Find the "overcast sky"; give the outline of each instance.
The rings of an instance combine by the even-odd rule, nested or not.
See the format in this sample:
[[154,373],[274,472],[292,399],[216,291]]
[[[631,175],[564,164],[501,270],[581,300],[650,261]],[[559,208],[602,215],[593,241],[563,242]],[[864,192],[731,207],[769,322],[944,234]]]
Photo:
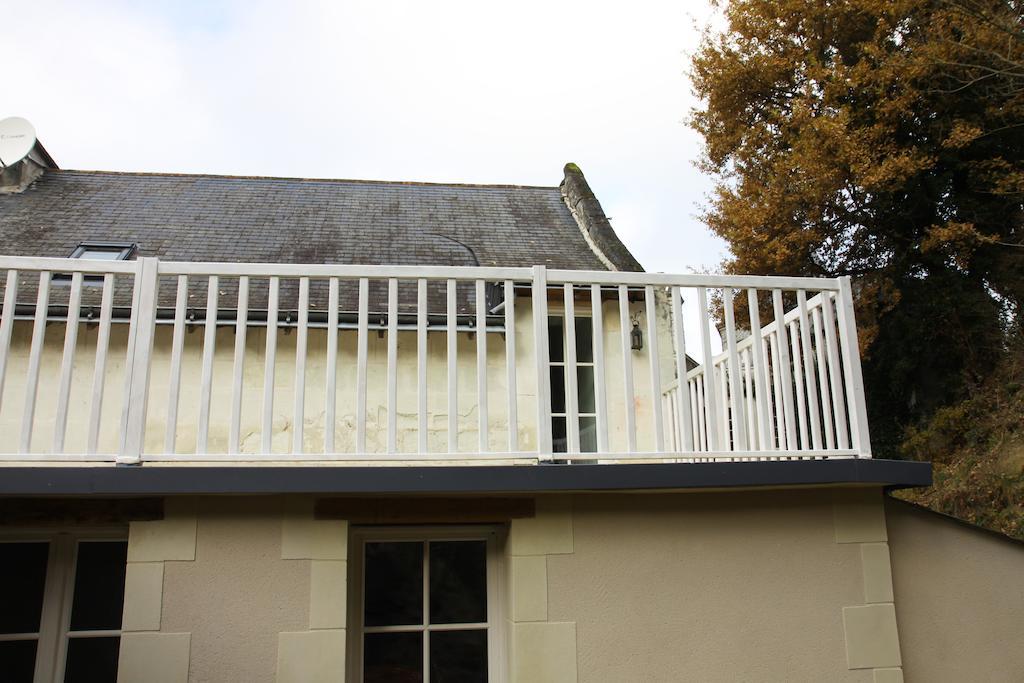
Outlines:
[[649,271],[681,272],[717,268],[725,248],[695,217],[710,185],[692,164],[699,154],[699,139],[682,123],[693,103],[685,70],[709,11],[705,2],[448,2],[252,1],[72,2],[0,0],[6,60],[0,116],[21,115],[32,121],[49,152],[63,168],[455,182],[557,185],[565,162],[578,162],[622,239]]

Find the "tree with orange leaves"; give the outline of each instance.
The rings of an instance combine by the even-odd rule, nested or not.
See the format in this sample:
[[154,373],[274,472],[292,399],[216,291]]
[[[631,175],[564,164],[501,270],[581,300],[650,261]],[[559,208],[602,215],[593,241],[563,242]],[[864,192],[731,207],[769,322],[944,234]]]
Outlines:
[[874,447],[881,455],[896,455],[909,428],[927,421],[939,408],[964,400],[1020,341],[1020,307],[1024,298],[1024,2],[1005,0],[726,0],[719,4],[726,23],[724,31],[707,31],[692,61],[692,83],[701,102],[689,122],[705,139],[701,166],[717,183],[702,220],[730,245],[727,272],[854,277]]

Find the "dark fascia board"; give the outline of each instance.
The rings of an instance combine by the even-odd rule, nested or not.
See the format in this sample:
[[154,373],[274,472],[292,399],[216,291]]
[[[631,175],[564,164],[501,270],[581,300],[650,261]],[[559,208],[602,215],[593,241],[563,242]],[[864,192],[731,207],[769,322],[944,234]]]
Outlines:
[[841,460],[649,464],[547,464],[532,466],[314,466],[214,466],[0,467],[0,496],[136,496],[200,494],[258,495],[292,493],[327,494],[488,494],[593,491],[641,491],[849,485],[875,485],[890,488],[925,486],[932,484],[931,463],[872,459],[845,459]]

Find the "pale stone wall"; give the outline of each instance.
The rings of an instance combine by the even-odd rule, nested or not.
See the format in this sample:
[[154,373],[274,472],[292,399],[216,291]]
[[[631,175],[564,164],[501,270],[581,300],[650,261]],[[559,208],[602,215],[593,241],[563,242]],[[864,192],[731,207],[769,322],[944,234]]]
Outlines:
[[904,655],[906,678],[908,682],[963,681],[1011,682],[1024,680],[1024,578],[1024,544],[993,534],[898,501],[887,500],[886,513],[892,547],[892,567],[900,639]]
[[[881,492],[877,488],[761,492],[538,496],[535,517],[511,520],[504,546],[503,607],[508,681],[527,683],[708,680],[753,680],[891,682],[902,680],[899,640],[896,631]],[[120,681],[344,681],[349,527],[345,521],[315,520],[311,497],[169,499],[166,520],[131,523]],[[162,663],[156,675],[148,665]]]
[[[274,681],[278,663],[279,634],[308,630],[313,617],[310,603],[317,562],[288,543],[287,500],[280,498],[204,498],[168,499],[165,519],[152,522],[131,522],[119,678],[122,683],[183,683],[187,681]],[[337,535],[343,549],[347,532],[342,524]]]
[[[65,453],[85,453],[92,404],[97,326],[81,324],[75,356]],[[518,299],[516,305],[519,447],[522,452],[536,450],[536,380],[532,314],[529,299]],[[32,445],[32,453],[51,453],[65,326],[54,322],[46,327]],[[0,431],[11,436],[0,448],[0,452],[15,452],[22,424],[32,323],[20,320],[15,326],[0,411]],[[246,333],[240,451],[244,453],[260,453],[266,330],[254,327]],[[611,451],[626,451],[622,351],[617,302],[608,301],[602,306]],[[234,328],[218,327],[215,344],[208,453],[227,453],[235,337]],[[195,452],[200,400],[203,327],[197,324],[185,336],[176,446],[177,453]],[[105,390],[98,453],[118,453],[123,402],[127,325],[113,325],[104,383]],[[304,451],[323,452],[326,361],[326,331],[309,330],[305,378]],[[275,369],[273,451],[280,454],[292,451],[296,332],[279,332]],[[172,337],[171,325],[158,325],[154,347],[145,444],[146,453],[162,453],[165,437]],[[431,453],[447,453],[447,340],[444,331],[428,334],[428,442]],[[415,453],[418,434],[416,333],[400,331],[398,347],[398,451]],[[387,340],[371,330],[368,340],[367,448],[372,454],[385,451],[387,410]],[[355,452],[356,332],[346,330],[338,333],[336,452]],[[458,338],[459,452],[478,452],[476,338],[462,333]],[[494,451],[508,450],[508,415],[504,336],[491,333],[488,337],[488,370],[489,448]],[[629,353],[633,361],[639,450],[653,450],[651,409],[661,403],[652,401],[648,360],[651,347],[644,325],[645,349]],[[675,375],[668,319],[658,316],[662,381],[666,383]],[[577,315],[589,315],[589,306],[577,305]],[[633,312],[642,311],[642,304],[632,304]]]
[[506,549],[507,609],[506,629],[509,680],[518,683],[577,680],[577,631],[574,617],[554,619],[548,610],[551,600],[548,566],[551,561],[574,551],[574,531],[571,496],[553,496],[538,498],[535,518],[512,520]]

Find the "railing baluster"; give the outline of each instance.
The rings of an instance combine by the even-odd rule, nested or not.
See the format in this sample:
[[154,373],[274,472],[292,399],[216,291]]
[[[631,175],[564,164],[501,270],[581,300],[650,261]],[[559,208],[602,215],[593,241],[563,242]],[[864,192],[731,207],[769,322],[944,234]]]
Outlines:
[[602,453],[607,453],[609,449],[607,392],[606,385],[602,291],[600,285],[591,284],[592,331],[594,354],[594,368],[597,452]]
[[839,277],[839,290],[837,300],[838,319],[847,395],[851,411],[850,421],[851,425],[851,446],[863,457],[871,457],[871,451],[862,373],[860,358],[850,277]]
[[447,392],[448,414],[448,454],[454,454],[458,452],[458,414],[457,385],[457,281],[450,278],[447,282]]
[[669,400],[665,405],[665,409],[663,417],[669,434],[666,444],[665,444],[670,453],[678,453],[682,451],[682,444],[683,440],[679,433],[681,426],[678,419],[679,413],[679,387],[678,385],[668,393]]
[[684,322],[682,316],[682,295],[680,287],[674,285],[670,291],[672,320],[675,343],[676,374],[679,393],[676,408],[676,417],[680,438],[678,445],[679,450],[689,452],[694,450],[693,422],[691,420],[691,408],[692,402],[687,375],[688,371],[685,338]]
[[429,453],[428,442],[428,392],[427,381],[429,304],[428,297],[427,280],[420,278],[417,282],[417,387],[418,443],[419,453]]
[[769,348],[772,361],[772,372],[773,388],[775,397],[776,421],[775,429],[779,450],[786,450],[789,442],[788,438],[787,427],[790,417],[785,407],[782,376],[782,365],[780,353],[779,335],[776,329],[769,334]]
[[697,414],[698,420],[698,424],[699,444],[700,450],[706,452],[709,448],[708,422],[707,415],[706,388],[708,375],[706,371],[697,376],[697,381],[695,385],[698,408]]
[[293,427],[292,452],[298,454],[304,451],[304,417],[305,395],[305,374],[308,338],[309,289],[310,283],[309,277],[300,277],[299,282],[299,293],[297,323],[295,374],[294,380],[293,409]]
[[63,453],[67,424],[75,349],[77,341],[83,274],[75,271],[72,276],[66,320],[65,337],[62,358],[58,399],[53,442],[53,453]]
[[786,445],[781,447],[791,450],[798,450],[796,423],[796,418],[793,400],[793,376],[790,361],[782,293],[780,289],[774,289],[772,292],[776,331],[777,345],[777,358],[779,363],[786,436]]
[[742,368],[744,413],[746,417],[746,426],[748,442],[748,450],[755,450],[758,438],[757,413],[754,402],[753,379],[753,367],[750,348],[745,348],[740,355],[740,363]]
[[279,294],[279,277],[270,277],[268,285],[268,304],[265,347],[265,362],[263,396],[261,434],[261,449],[264,454],[272,454],[275,379]]
[[209,276],[206,311],[204,325],[204,335],[200,389],[200,408],[197,435],[197,454],[203,454],[207,453],[209,433],[213,366],[216,338],[216,326],[218,314],[218,295],[219,279],[217,275]]
[[769,429],[770,401],[770,395],[771,391],[766,367],[758,298],[756,289],[750,287],[748,291],[748,304],[751,335],[751,345],[754,379],[754,397],[757,416],[757,442],[760,449],[769,451],[772,447],[772,436]]
[[356,384],[356,442],[355,451],[359,454],[366,454],[367,392],[368,327],[369,287],[369,278],[360,278],[358,286],[358,314]]
[[828,353],[828,371],[831,387],[831,393],[833,412],[836,421],[837,441],[839,449],[849,449],[849,439],[844,391],[839,356],[839,348],[836,337],[836,321],[833,306],[833,295],[829,292],[824,292],[822,306],[824,317],[825,337]]
[[798,321],[794,321],[788,324],[788,334],[791,345],[791,350],[793,365],[793,377],[795,388],[795,398],[800,440],[799,449],[794,448],[793,450],[808,450],[810,446],[808,423],[803,377],[804,377],[803,364],[800,349]]
[[821,306],[815,307],[811,312],[814,329],[814,345],[818,376],[818,385],[820,394],[826,447],[831,450],[836,448],[835,430],[830,401],[825,344],[822,320],[822,312],[821,307],[827,303],[823,300]]
[[504,283],[504,307],[506,370],[508,425],[508,449],[511,454],[519,451],[518,440],[518,418],[516,365],[515,294],[514,282],[507,279]]
[[652,404],[652,411],[655,451],[659,453],[665,452],[664,419],[663,412],[659,409],[662,392],[661,386],[660,354],[657,324],[656,303],[653,285],[646,285],[644,291],[647,323],[648,351]]
[[398,372],[397,361],[398,339],[398,280],[392,277],[388,281],[387,344],[387,441],[386,448],[388,453],[397,453],[397,425],[398,421],[397,406],[397,380]]
[[733,299],[734,295],[732,287],[725,287],[723,291],[723,303],[728,353],[728,370],[730,405],[731,409],[732,450],[747,450],[747,440],[739,362],[738,358]]
[[40,273],[27,373],[26,386],[26,395],[23,408],[23,416],[20,447],[20,453],[30,453],[31,445],[38,388],[41,356],[43,348],[48,307],[51,275],[47,270]]
[[244,275],[239,277],[236,309],[235,334],[232,386],[232,406],[231,419],[229,427],[229,436],[228,453],[240,453],[240,439],[243,377],[246,339],[248,323],[248,297],[249,277]]
[[532,270],[532,312],[534,339],[534,350],[536,362],[537,378],[537,446],[539,458],[550,459],[553,452],[552,438],[551,395],[548,336],[547,303],[547,281],[546,266],[534,266]]
[[329,281],[327,321],[325,395],[324,440],[324,454],[331,454],[336,451],[335,442],[337,391],[337,374],[339,299],[339,281],[337,277],[331,277]]
[[626,416],[627,450],[631,453],[636,452],[637,448],[635,395],[634,388],[633,366],[631,352],[631,329],[629,312],[628,289],[627,285],[619,285],[618,291],[623,368],[624,407]]
[[0,406],[2,406],[6,374],[7,363],[10,355],[10,347],[13,328],[16,303],[17,299],[19,271],[11,268],[7,273],[2,315],[0,319]]
[[693,440],[692,444],[688,451],[695,451],[702,450],[701,443],[700,414],[701,406],[698,405],[698,378],[691,382],[687,382],[687,390],[689,397],[690,414],[688,418],[689,427]]
[[580,452],[579,409],[578,404],[578,373],[576,341],[575,312],[574,304],[575,294],[573,284],[563,284],[565,346],[565,403],[566,417],[567,453],[575,454]]
[[164,452],[168,454],[174,453],[176,446],[177,418],[179,407],[181,380],[182,359],[185,329],[185,321],[188,292],[188,276],[179,274],[177,282],[175,313],[172,335],[172,347],[170,363],[168,404],[165,434]]
[[731,398],[729,394],[728,378],[727,369],[728,359],[726,358],[717,367],[717,378],[718,382],[717,393],[718,400],[717,413],[719,417],[719,442],[724,446],[726,450],[735,450],[735,443],[730,444],[730,417],[729,402]]
[[481,453],[489,452],[488,422],[489,424],[487,386],[487,307],[485,287],[485,281],[478,279],[475,283],[476,311],[476,323],[477,337],[476,342],[478,413],[478,448]]
[[115,275],[108,273],[104,275],[100,309],[100,316],[95,356],[87,447],[87,453],[91,455],[97,453],[99,437],[102,421],[102,410],[106,378],[106,366],[108,354],[112,314],[112,305],[114,282]]
[[705,380],[703,401],[705,409],[705,423],[707,444],[705,450],[722,450],[718,432],[717,402],[710,332],[711,323],[707,299],[707,288],[699,287],[697,291],[702,344],[702,351]]
[[804,376],[806,384],[806,396],[812,442],[813,449],[818,449],[822,448],[822,439],[818,399],[818,391],[815,379],[814,358],[811,345],[811,333],[806,294],[805,290],[798,290],[797,294],[799,318],[799,325],[801,346],[804,365]]
[[777,421],[774,394],[776,390],[773,386],[773,374],[771,366],[775,362],[771,360],[770,341],[771,333],[767,339],[759,332],[757,344],[761,348],[762,368],[762,374],[757,375],[759,379],[763,377],[761,393],[764,399],[764,409],[766,414],[765,431],[765,449],[772,450],[778,449],[777,430],[781,420]]

